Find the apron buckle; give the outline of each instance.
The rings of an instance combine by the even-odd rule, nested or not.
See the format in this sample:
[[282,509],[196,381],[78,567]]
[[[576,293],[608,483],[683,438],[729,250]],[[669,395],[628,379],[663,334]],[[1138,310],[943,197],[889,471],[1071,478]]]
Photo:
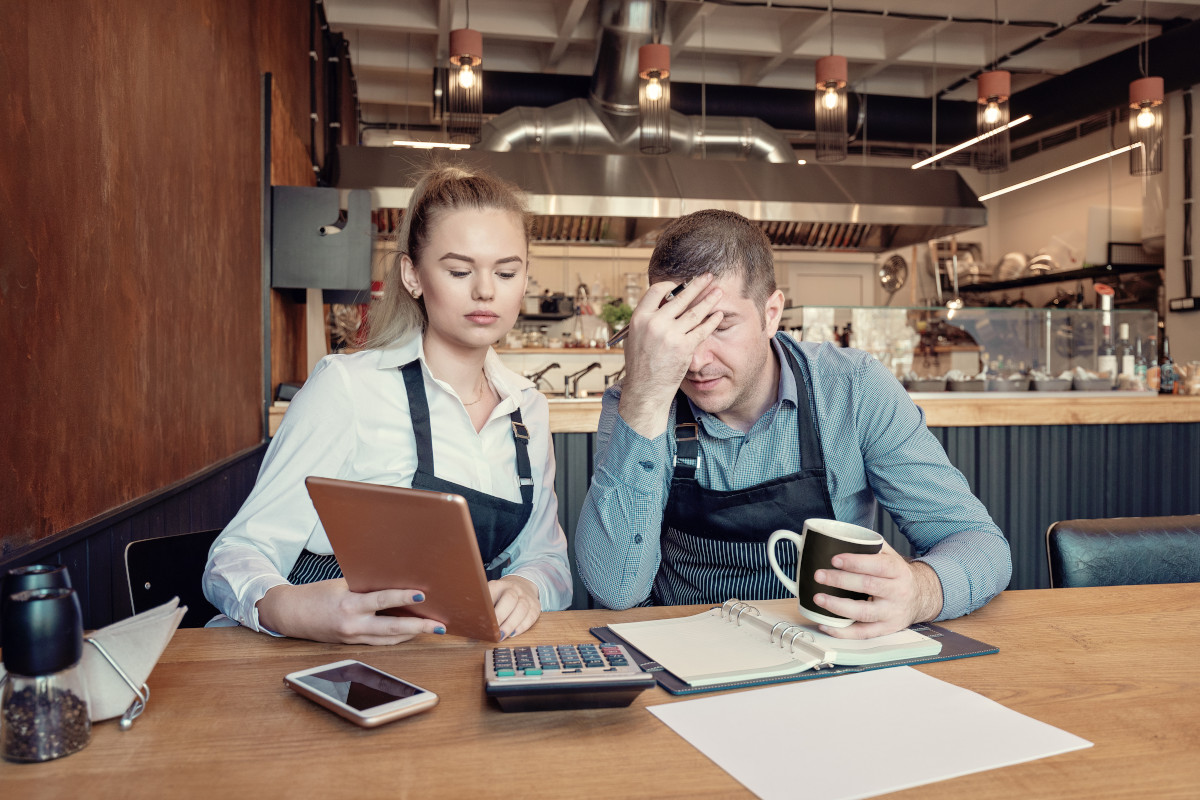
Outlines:
[[515,421],[511,421],[514,436],[528,441],[530,437],[527,427],[523,423]]
[[698,424],[694,422],[690,423],[680,423],[675,426],[675,437],[677,441],[693,441],[698,440]]

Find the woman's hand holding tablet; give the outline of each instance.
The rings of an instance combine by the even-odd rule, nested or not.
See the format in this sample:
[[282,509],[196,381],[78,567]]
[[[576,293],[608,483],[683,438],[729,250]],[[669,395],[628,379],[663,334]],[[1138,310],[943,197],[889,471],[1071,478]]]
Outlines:
[[[323,642],[349,644],[390,645],[406,641],[421,633],[446,633],[443,622],[415,616],[375,615],[379,610],[419,604],[425,598],[418,592],[405,589],[390,589],[359,593],[350,591],[344,578],[300,585],[279,585],[269,590],[257,605],[260,625],[274,632],[287,636]],[[533,587],[534,601],[536,606],[537,589]]]
[[540,614],[540,598],[538,588],[532,581],[516,575],[509,575],[487,583],[495,609],[496,618],[504,639],[510,638],[526,631],[535,623]]

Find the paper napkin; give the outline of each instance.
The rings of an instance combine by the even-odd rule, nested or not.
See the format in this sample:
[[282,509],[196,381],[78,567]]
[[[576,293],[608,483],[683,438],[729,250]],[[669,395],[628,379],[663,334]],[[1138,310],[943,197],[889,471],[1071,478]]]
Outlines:
[[[177,597],[164,604],[98,630],[86,638],[97,640],[137,687],[142,687],[180,623],[187,609]],[[90,718],[94,722],[121,716],[135,699],[135,692],[93,645],[85,641],[81,669],[88,693]]]

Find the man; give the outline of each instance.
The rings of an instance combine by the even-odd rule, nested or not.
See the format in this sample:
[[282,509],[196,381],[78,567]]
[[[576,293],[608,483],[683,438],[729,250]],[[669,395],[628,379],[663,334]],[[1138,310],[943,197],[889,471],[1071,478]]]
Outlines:
[[[836,555],[833,569],[816,572],[818,583],[870,594],[868,602],[816,594],[815,603],[855,622],[846,628],[821,630],[839,637],[864,638],[895,632],[915,622],[956,617],[980,607],[1006,587],[1012,569],[1008,543],[924,423],[924,417],[892,375],[866,352],[797,342],[776,332],[785,301],[776,287],[770,242],[758,227],[732,212],[705,210],[675,220],[663,233],[649,261],[650,286],[633,315],[625,345],[626,378],[604,396],[591,484],[576,531],[577,563],[585,586],[602,605],[619,609],[641,604],[720,603],[731,597],[748,600],[786,596],[767,563],[765,541],[776,528],[800,531],[807,517],[833,518],[871,527],[879,501],[891,514],[919,557],[908,562],[886,543],[879,555]],[[795,548],[785,548],[784,571],[794,571]],[[691,280],[684,290],[668,298],[675,285]]]

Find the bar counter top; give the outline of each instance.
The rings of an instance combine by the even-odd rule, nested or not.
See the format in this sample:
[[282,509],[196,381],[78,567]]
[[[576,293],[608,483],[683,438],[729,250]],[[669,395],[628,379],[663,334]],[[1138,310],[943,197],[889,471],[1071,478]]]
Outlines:
[[[965,393],[956,392],[912,393],[911,397],[925,412],[928,427],[1026,426],[1150,423],[1181,423],[1200,422],[1200,396],[1160,396],[1143,393],[1066,391],[1062,392]],[[552,433],[589,433],[597,431],[601,404],[599,396],[581,399],[550,399],[550,420]]]

